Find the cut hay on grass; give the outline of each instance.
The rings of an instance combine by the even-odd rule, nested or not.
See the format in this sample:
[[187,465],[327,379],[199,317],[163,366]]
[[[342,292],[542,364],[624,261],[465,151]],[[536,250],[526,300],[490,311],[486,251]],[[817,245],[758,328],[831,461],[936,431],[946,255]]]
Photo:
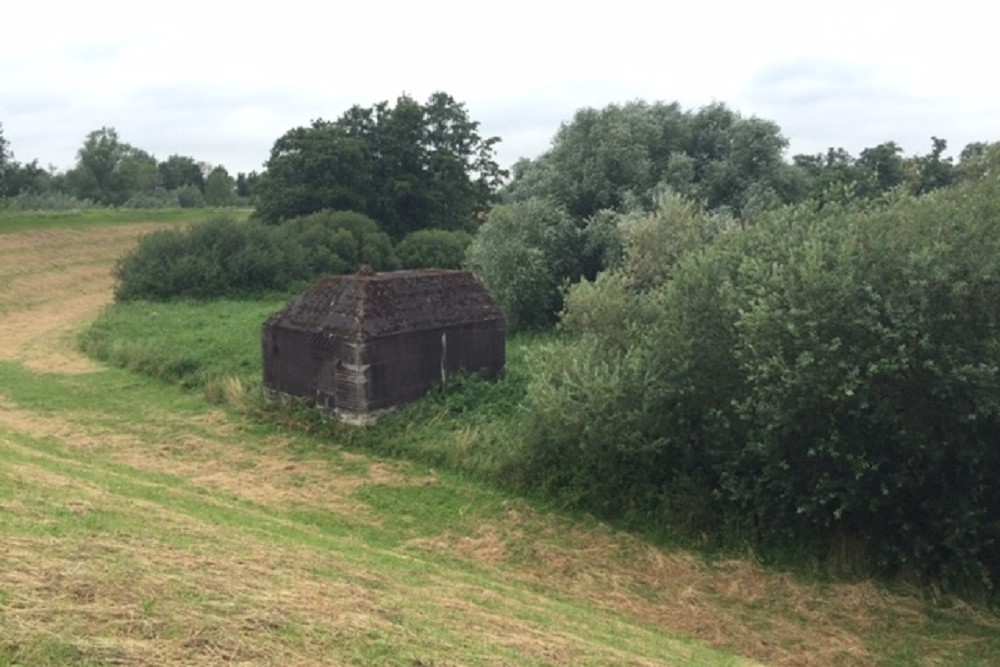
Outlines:
[[75,333],[81,324],[93,318],[99,309],[109,301],[113,286],[112,268],[115,260],[143,234],[152,230],[147,224],[99,227],[92,230],[50,230],[3,234],[0,251],[0,360],[17,360],[36,372],[82,373],[96,370],[95,364],[77,351]]
[[[71,336],[111,298],[111,266],[119,253],[150,227],[120,225],[3,234],[0,248],[0,437],[0,664],[247,665],[377,664],[400,665],[752,665],[996,664],[1000,651],[1000,623],[995,613],[961,604],[929,604],[917,594],[888,590],[873,583],[822,583],[763,568],[751,559],[709,561],[692,553],[665,550],[599,524],[540,512],[527,503],[403,462],[383,461],[206,404],[201,397],[100,366],[77,353]],[[220,382],[217,390],[238,400],[245,389]]]
[[[450,535],[410,541],[409,547],[463,558],[499,568],[508,576],[570,598],[606,608],[658,627],[666,627],[770,664],[817,666],[832,665],[878,665],[885,657],[870,638],[900,625],[918,628],[928,623],[928,605],[919,596],[893,593],[872,582],[815,584],[786,573],[770,571],[748,559],[710,562],[686,552],[666,552],[636,538],[599,526],[584,531],[578,526],[525,510],[509,512],[504,521],[481,525],[474,535]],[[961,613],[1000,633],[1000,623],[995,615],[957,603]],[[926,664],[933,664],[940,638],[915,638]],[[968,636],[963,642],[981,641]]]

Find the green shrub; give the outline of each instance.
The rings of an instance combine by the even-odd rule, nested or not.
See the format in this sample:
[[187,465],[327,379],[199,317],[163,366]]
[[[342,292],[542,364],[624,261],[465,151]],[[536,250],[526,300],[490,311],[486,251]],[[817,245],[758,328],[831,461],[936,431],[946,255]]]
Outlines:
[[0,198],[0,203],[5,208],[24,211],[67,211],[99,208],[93,201],[86,199],[80,199],[61,192],[53,191],[40,193],[32,192],[24,192],[12,197]]
[[390,240],[370,218],[352,212],[321,212],[290,221],[280,226],[271,226],[256,222],[238,223],[227,217],[220,217],[184,230],[163,230],[144,237],[133,251],[122,258],[116,266],[116,299],[123,301],[138,299],[161,300],[181,297],[200,299],[224,296],[243,297],[293,289],[325,275],[356,271],[364,263],[379,271],[396,267]]
[[357,271],[362,265],[367,264],[377,271],[396,269],[397,263],[389,236],[383,232],[375,221],[363,214],[350,211],[323,211],[290,220],[277,227],[280,233],[294,240],[311,276]]
[[286,288],[293,280],[301,275],[294,263],[294,248],[290,242],[271,229],[255,223],[238,223],[224,216],[183,230],[160,230],[142,238],[136,248],[117,262],[115,273],[118,283],[115,295],[117,300],[124,301],[142,298],[160,300],[178,297],[198,298],[257,293]]
[[732,225],[729,219],[721,215],[708,215],[693,202],[670,191],[659,194],[655,207],[651,212],[626,214],[619,219],[617,224],[623,248],[623,271],[631,285],[639,289],[651,289],[664,284],[682,257],[706,246],[711,239]]
[[174,208],[179,206],[178,198],[175,193],[166,190],[162,188],[149,191],[137,193],[128,198],[122,205],[123,208],[140,208],[144,209],[161,208]]
[[616,270],[620,268],[624,252],[624,242],[619,224],[621,213],[608,209],[597,212],[586,220],[581,232],[583,240],[582,275],[588,279],[592,280],[602,271]]
[[453,269],[462,269],[468,248],[472,241],[472,236],[466,232],[437,229],[426,229],[410,233],[401,240],[395,249],[401,268],[408,269],[430,268]]
[[545,200],[531,199],[494,208],[469,247],[468,263],[497,301],[505,313],[508,328],[515,330],[539,328],[551,325],[562,307],[562,292],[564,283],[577,280],[581,276],[582,234],[565,210]]
[[[875,565],[882,569],[913,568],[952,583],[997,582],[1000,575],[1000,496],[994,489],[1000,466],[1000,246],[996,233],[1000,216],[997,181],[986,188],[968,188],[900,202],[885,211],[832,217],[799,210],[778,216],[759,232],[773,253],[745,252],[735,280],[733,363],[740,369],[741,388],[731,397],[746,442],[718,464],[723,495],[753,516],[762,535],[793,531],[826,540],[842,533],[863,540]],[[804,228],[801,240],[789,228]]]
[[912,571],[954,586],[994,587],[1000,579],[1000,446],[1000,181],[994,176],[971,186],[937,191],[921,198],[902,198],[874,211],[791,208],[764,217],[755,228],[717,236],[707,246],[683,253],[661,287],[645,293],[621,277],[571,289],[564,321],[579,341],[535,363],[538,375],[530,388],[524,438],[535,482],[556,488],[574,503],[613,514],[645,515],[666,526],[679,521],[669,513],[685,502],[697,512],[712,507],[716,527],[738,528],[761,544],[793,543],[823,550],[844,541],[860,544],[870,565],[883,572]]
[[172,191],[176,197],[178,205],[182,208],[197,208],[205,206],[204,196],[201,191],[197,186],[188,184],[180,187]]

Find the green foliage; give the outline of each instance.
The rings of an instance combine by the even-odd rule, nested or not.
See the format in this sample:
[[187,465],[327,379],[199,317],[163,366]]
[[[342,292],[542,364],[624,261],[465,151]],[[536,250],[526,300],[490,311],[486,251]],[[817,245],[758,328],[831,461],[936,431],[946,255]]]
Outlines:
[[410,233],[400,241],[395,250],[401,267],[405,269],[431,268],[454,269],[462,268],[468,248],[472,241],[472,236],[466,232],[437,229],[425,229]]
[[115,296],[120,301],[139,299],[198,298],[281,289],[295,279],[296,275],[290,258],[294,256],[294,246],[268,228],[256,223],[237,223],[229,218],[218,218],[185,230],[160,230],[142,238],[135,250],[123,257],[116,266],[115,275],[118,281]]
[[[669,525],[680,506],[682,521],[735,528],[762,544],[793,539],[822,549],[846,539],[861,543],[871,566],[881,571],[913,571],[953,586],[992,588],[1000,579],[1000,497],[994,492],[1000,462],[1000,260],[1000,182],[994,174],[971,186],[939,191],[921,198],[901,197],[885,207],[867,210],[806,206],[774,212],[751,229],[719,235],[700,247],[694,240],[670,270],[649,280],[631,281],[625,273],[571,289],[564,321],[579,341],[536,362],[538,374],[529,391],[525,438],[534,483],[559,490],[572,502],[615,515],[637,515]],[[645,246],[626,244],[625,267],[647,267],[635,258]],[[679,231],[700,229],[687,221]]]
[[504,194],[508,201],[547,196],[565,207],[572,216],[583,220],[606,208],[620,211],[653,205],[657,187],[666,186],[697,201],[710,210],[727,209],[738,214],[761,206],[761,201],[778,202],[789,200],[787,167],[781,157],[787,143],[776,124],[753,117],[748,119],[720,104],[712,104],[695,112],[683,111],[678,104],[635,102],[622,105],[610,105],[600,110],[589,108],[578,111],[571,122],[562,125],[554,138],[552,148],[537,160],[520,162],[513,168],[514,178]]
[[194,187],[200,192],[204,191],[205,180],[201,166],[191,157],[176,155],[171,155],[165,161],[158,163],[157,168],[160,186],[167,190],[175,190],[186,187]]
[[641,336],[660,319],[661,307],[655,292],[637,292],[632,281],[622,272],[614,271],[600,274],[595,281],[583,280],[567,289],[565,307],[559,323],[560,328],[564,331],[598,340],[608,354],[627,351],[634,344],[636,336]]
[[947,147],[947,142],[943,139],[932,137],[932,151],[927,155],[916,159],[914,182],[911,189],[917,194],[924,194],[933,190],[951,185],[957,180],[958,174],[951,158],[942,158],[943,154]]
[[619,268],[623,258],[624,250],[624,241],[619,224],[620,213],[607,209],[598,212],[585,221],[582,231],[583,242],[582,265],[582,275],[588,279],[593,280],[602,270],[611,270]]
[[293,128],[274,143],[265,171],[255,189],[260,218],[273,223],[325,209],[353,210],[363,212],[379,222],[387,233],[397,239],[412,231],[429,228],[470,231],[476,228],[477,215],[484,212],[505,174],[492,158],[497,138],[482,139],[478,133],[478,123],[469,119],[465,106],[444,93],[434,93],[424,105],[403,94],[391,108],[386,101],[369,107],[354,106],[336,121],[314,120],[310,127]]
[[236,201],[236,196],[235,183],[225,168],[221,166],[216,166],[208,175],[205,180],[204,189],[204,197],[205,203],[209,206],[221,207],[233,205]]
[[337,124],[322,120],[314,120],[309,128],[300,127],[291,130],[277,140],[272,148],[265,172],[258,183],[257,215],[263,220],[274,223],[326,209],[365,211],[372,175],[367,146],[359,139],[351,137]]
[[298,249],[299,260],[305,267],[303,277],[312,278],[324,275],[357,271],[365,263],[379,272],[396,268],[397,262],[390,239],[370,217],[351,211],[324,211],[292,220],[278,227],[276,234],[293,240]]
[[242,201],[247,201],[255,195],[256,189],[260,176],[255,170],[249,173],[238,172],[235,183],[237,195]]
[[9,143],[4,136],[2,123],[0,123],[0,198],[5,197],[8,192],[7,173],[10,168],[13,161],[13,155],[9,147]]
[[497,301],[505,313],[508,328],[515,331],[551,325],[562,306],[562,289],[565,282],[578,280],[581,273],[580,259],[583,240],[581,232],[563,209],[546,200],[535,199],[495,207],[469,247],[468,263]]
[[238,223],[227,217],[220,217],[184,230],[162,230],[143,237],[137,247],[118,262],[115,272],[118,283],[115,294],[117,300],[189,298],[200,299],[222,296],[246,296],[292,289],[326,274],[356,271],[361,264],[369,264],[378,271],[394,268],[396,262],[388,236],[369,218],[353,212],[323,212],[292,220],[277,228],[257,222]]
[[13,160],[11,155],[3,173],[0,177],[2,191],[0,191],[0,197],[12,198],[24,195],[26,199],[35,196],[54,194],[64,194],[55,190],[54,183],[60,178],[39,166],[37,159],[29,163],[22,164]]
[[961,153],[960,162],[956,170],[962,179],[970,182],[979,180],[987,176],[997,174],[1000,170],[1000,142],[988,143],[976,142],[966,146]]
[[178,205],[182,208],[199,208],[205,205],[205,199],[201,190],[194,185],[184,185],[173,191],[176,197]]
[[105,127],[90,133],[78,153],[76,166],[65,175],[72,194],[81,199],[90,199],[103,205],[121,205],[133,195],[153,189],[157,178],[157,164],[154,158],[145,152],[119,140],[116,130]]
[[706,216],[694,203],[680,195],[668,191],[658,196],[655,209],[651,213],[641,214],[635,213],[621,217],[618,222],[622,240],[624,257],[622,269],[631,286],[641,290],[658,287],[666,283],[675,267],[682,257],[703,247],[720,232],[733,225],[725,216],[719,215]]
[[[995,201],[1000,189],[995,182],[984,188],[960,190],[924,200],[903,200],[880,214],[814,217],[794,212],[777,217],[762,234],[772,252],[746,254],[733,285],[736,291],[729,315],[736,337],[731,359],[741,370],[741,389],[730,397],[745,443],[720,465],[723,495],[755,517],[763,534],[792,530],[825,538],[840,532],[864,539],[875,565],[883,569],[914,568],[956,584],[1000,582],[998,496],[992,491],[1000,463],[995,443],[1000,441],[1000,322],[996,305],[1000,296],[1000,247],[994,235],[1000,214]],[[801,238],[788,228],[802,225]]]
[[81,200],[71,195],[59,192],[46,192],[42,193],[28,192],[23,192],[14,196],[0,200],[0,208],[16,211],[76,211],[95,208],[96,204],[89,200]]
[[[649,425],[658,423],[662,408],[648,390],[654,379],[650,376],[644,350],[607,348],[598,337],[585,337],[573,345],[558,345],[542,351],[531,361],[534,372],[529,387],[522,427],[524,433],[523,482],[560,498],[571,505],[598,512],[605,516],[628,517],[658,506],[661,484],[682,461],[672,455],[669,441],[649,429]],[[619,336],[625,336],[625,329],[619,329]]]
[[[842,205],[859,200],[883,201],[890,199],[893,190],[900,189],[919,195],[954,184],[963,176],[963,169],[954,165],[952,159],[943,157],[948,142],[937,137],[932,137],[932,150],[925,156],[903,157],[901,148],[894,142],[890,141],[862,150],[857,159],[842,148],[829,148],[826,154],[793,156],[794,201],[810,200],[819,205]],[[975,160],[972,156],[979,154],[977,145],[970,145],[962,154]]]

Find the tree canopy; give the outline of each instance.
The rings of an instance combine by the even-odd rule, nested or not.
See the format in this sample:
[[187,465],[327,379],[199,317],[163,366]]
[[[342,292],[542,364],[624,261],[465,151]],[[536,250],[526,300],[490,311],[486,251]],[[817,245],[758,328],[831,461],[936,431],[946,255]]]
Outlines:
[[581,108],[571,121],[561,126],[553,139],[551,149],[535,160],[523,160],[514,167],[514,177],[505,194],[515,200],[540,196],[552,198],[576,218],[585,219],[604,209],[624,210],[634,204],[652,207],[656,188],[665,186],[700,202],[709,209],[727,208],[738,213],[755,206],[787,199],[788,166],[782,158],[787,142],[775,123],[754,117],[746,118],[718,102],[694,112],[685,111],[676,103],[634,101],[623,105],[612,104],[603,109]]
[[506,174],[494,160],[494,147],[499,137],[483,138],[478,134],[479,123],[470,119],[464,104],[439,91],[423,104],[404,94],[392,106],[384,101],[370,107],[354,106],[335,121],[316,119],[309,126],[291,129],[276,141],[256,189],[259,217],[271,223],[325,209],[356,210],[376,219],[395,239],[415,230],[428,228],[473,231]]
[[220,166],[215,166],[205,179],[204,190],[205,203],[211,206],[225,206],[233,204],[236,198],[235,182],[224,167]]
[[78,151],[76,166],[67,173],[67,179],[71,193],[82,199],[89,199],[104,205],[121,205],[131,196],[137,193],[151,190],[155,187],[157,178],[157,162],[151,155],[120,140],[115,128],[104,127],[88,134],[83,145]]
[[168,191],[187,186],[192,186],[203,192],[205,185],[205,176],[201,166],[194,158],[175,154],[169,156],[166,160],[158,164],[159,185]]

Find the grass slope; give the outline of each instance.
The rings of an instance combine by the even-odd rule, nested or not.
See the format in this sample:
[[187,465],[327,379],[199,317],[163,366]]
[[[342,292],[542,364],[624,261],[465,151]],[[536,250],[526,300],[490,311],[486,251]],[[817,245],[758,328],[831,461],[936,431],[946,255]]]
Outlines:
[[[527,364],[522,359],[532,340],[514,341],[510,382],[441,392],[361,438],[336,440],[320,423],[293,414],[285,420],[296,428],[257,419],[253,402],[260,316],[276,302],[156,305],[106,312],[101,342],[122,363],[212,391],[246,412],[207,403],[203,393],[123,370],[88,363],[73,349],[74,335],[111,292],[108,280],[87,292],[88,308],[71,309],[60,274],[84,275],[108,247],[128,240],[109,228],[16,234],[0,247],[0,274],[21,275],[0,296],[0,404],[0,666],[73,664],[706,665],[782,664],[817,665],[997,664],[1000,653],[1000,618],[954,601],[926,602],[913,594],[892,593],[870,582],[814,583],[740,559],[710,561],[685,551],[667,551],[588,519],[561,516],[440,467],[460,463],[484,476],[501,468],[482,444],[500,441]],[[378,459],[362,448],[375,445],[431,463]],[[14,335],[29,322],[39,327],[32,336]],[[81,255],[67,264],[69,248]]]
[[91,227],[96,225],[150,223],[187,223],[201,222],[220,215],[230,216],[240,219],[247,219],[253,209],[230,208],[172,209],[115,209],[93,208],[95,209],[58,211],[25,211],[0,209],[0,234],[51,229],[77,229]]
[[[7,362],[0,365],[3,413],[0,423],[0,507],[3,511],[0,664],[143,662],[324,662],[343,664],[746,664],[730,655],[681,638],[623,612],[523,575],[516,563],[504,564],[465,555],[466,540],[478,540],[475,549],[505,551],[505,540],[483,531],[485,526],[545,522],[527,506],[457,478],[417,466],[377,461],[222,413],[194,395],[116,370],[77,376],[39,376]],[[300,454],[326,448],[322,458]],[[593,528],[601,540],[611,539],[604,530]]]

